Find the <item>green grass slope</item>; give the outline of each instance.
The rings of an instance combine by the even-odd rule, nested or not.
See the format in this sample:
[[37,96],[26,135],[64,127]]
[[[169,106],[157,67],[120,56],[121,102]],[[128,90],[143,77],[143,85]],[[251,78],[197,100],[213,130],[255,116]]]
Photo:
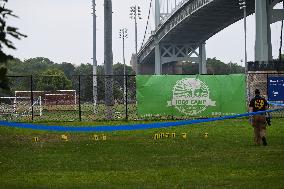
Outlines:
[[[253,141],[253,128],[247,124],[247,120],[238,119],[163,129],[157,129],[137,131],[102,133],[63,133],[47,132],[0,127],[0,188],[7,189],[11,188],[24,189],[34,188],[39,189],[50,188],[54,189],[61,188],[68,189],[79,188],[83,189],[92,188],[224,188],[273,188],[283,188],[284,184],[284,119],[274,119],[272,126],[268,127],[267,138],[268,146],[254,146]],[[176,138],[172,137],[154,140],[155,133],[176,133]],[[64,141],[60,138],[62,134],[67,134],[69,141]],[[94,134],[99,135],[99,141],[94,140]],[[187,139],[182,138],[182,133],[187,133]],[[39,142],[34,142],[33,137],[39,137]],[[91,124],[93,123],[77,123],[77,125]],[[106,136],[108,140],[102,140],[102,135]],[[208,138],[204,138],[204,133],[208,133]]]

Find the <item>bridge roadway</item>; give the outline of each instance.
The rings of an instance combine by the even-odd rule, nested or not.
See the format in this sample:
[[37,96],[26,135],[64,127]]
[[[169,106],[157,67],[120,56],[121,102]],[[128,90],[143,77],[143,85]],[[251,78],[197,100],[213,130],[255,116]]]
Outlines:
[[[243,18],[244,14],[240,7],[238,0],[185,0],[181,6],[169,15],[166,19],[162,20],[157,29],[153,33],[143,47],[139,51],[137,56],[138,64],[154,64],[155,60],[155,44],[190,44],[193,50],[199,47],[200,44],[204,42],[217,33],[232,24]],[[247,8],[247,15],[253,14],[255,11],[255,0],[246,0]]]

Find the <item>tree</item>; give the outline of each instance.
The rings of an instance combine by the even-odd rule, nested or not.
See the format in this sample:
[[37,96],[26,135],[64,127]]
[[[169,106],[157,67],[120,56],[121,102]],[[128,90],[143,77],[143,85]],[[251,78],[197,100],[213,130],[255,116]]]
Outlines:
[[199,69],[199,65],[195,63],[189,62],[182,62],[182,66],[183,70],[182,73],[185,74],[192,75],[197,74]]
[[64,72],[68,79],[72,80],[73,78],[73,77],[75,70],[75,66],[73,64],[65,62],[60,63],[62,64],[56,64],[56,68],[57,67]]
[[17,39],[22,39],[20,38],[25,37],[27,36],[23,34],[19,32],[18,33],[18,28],[13,27],[6,24],[6,19],[9,17],[18,17],[12,13],[12,10],[6,8],[5,6],[8,1],[9,0],[0,0],[0,94],[3,93],[7,92],[9,90],[8,79],[6,76],[7,72],[7,68],[5,66],[6,61],[13,58],[11,55],[8,55],[2,51],[4,46],[11,49],[16,49],[14,45],[11,40],[8,39],[8,37],[16,38]]
[[[208,58],[207,61],[207,73],[210,74],[220,75],[221,74],[229,74],[240,73],[244,73],[245,68],[241,66],[236,63],[229,62],[228,64],[225,63],[215,57],[213,58]],[[199,70],[199,65],[198,63],[186,62],[182,62],[182,66],[183,74],[191,75],[198,74]]]
[[18,59],[14,59],[10,60],[7,62],[8,72],[9,75],[21,75],[19,76],[26,75],[35,75],[39,73],[41,73],[47,70],[48,69],[54,68],[58,68],[60,67],[47,58],[42,57],[38,57],[36,58],[32,58],[22,61]]
[[241,66],[236,63],[228,62],[230,63],[226,64],[223,62],[219,60],[214,57],[215,58],[208,58],[207,61],[208,70],[208,74],[227,74],[240,73],[244,73],[244,67]]
[[56,68],[51,68],[41,73],[36,80],[36,90],[50,91],[61,90],[65,90],[72,89],[72,82],[66,76],[63,71]]

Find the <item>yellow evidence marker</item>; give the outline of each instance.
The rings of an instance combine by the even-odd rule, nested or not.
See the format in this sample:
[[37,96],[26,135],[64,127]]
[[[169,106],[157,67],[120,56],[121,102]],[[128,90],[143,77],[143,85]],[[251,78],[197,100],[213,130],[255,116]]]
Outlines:
[[208,133],[205,133],[204,136],[204,138],[208,138]]
[[61,135],[61,139],[65,141],[68,141],[68,136],[66,135]]
[[94,140],[97,141],[99,140],[98,134],[97,136],[95,133],[94,138]]
[[38,142],[39,141],[39,137],[34,137],[34,142]]
[[105,135],[103,135],[102,138],[104,141],[107,140],[107,136]]
[[165,137],[168,138],[169,138],[170,134],[171,133],[165,133]]
[[176,137],[176,133],[172,133],[172,138],[175,138]]
[[155,134],[154,137],[155,140],[159,139],[159,134]]
[[182,138],[185,139],[187,138],[187,133],[182,133]]

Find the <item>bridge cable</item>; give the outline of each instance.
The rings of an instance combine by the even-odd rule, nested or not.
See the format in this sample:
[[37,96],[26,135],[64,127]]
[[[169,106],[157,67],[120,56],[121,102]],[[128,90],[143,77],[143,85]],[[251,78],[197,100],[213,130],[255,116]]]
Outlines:
[[154,0],[150,0],[150,4],[148,13],[146,26],[143,39],[141,46],[142,49],[142,45],[143,46],[145,41],[148,28],[150,17],[152,5],[152,1]]
[[[279,61],[281,62],[282,57],[281,54],[283,42],[282,36],[283,38],[283,20],[281,20],[281,28],[280,41],[279,56]],[[283,9],[284,7],[284,0],[283,2]]]

